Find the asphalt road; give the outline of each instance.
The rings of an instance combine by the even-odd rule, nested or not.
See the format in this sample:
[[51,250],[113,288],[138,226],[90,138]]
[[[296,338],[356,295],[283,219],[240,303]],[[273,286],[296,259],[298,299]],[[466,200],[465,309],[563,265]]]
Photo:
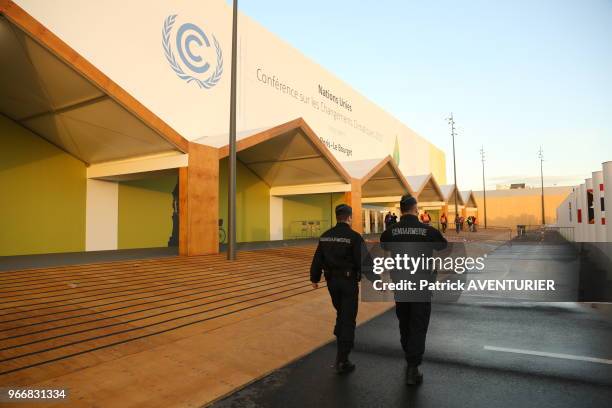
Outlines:
[[214,407],[488,407],[610,407],[612,400],[612,364],[485,349],[485,346],[606,359],[612,359],[612,324],[593,311],[545,304],[434,304],[423,369],[425,380],[420,387],[406,387],[403,382],[405,365],[399,343],[396,318],[392,310],[359,327],[357,331],[357,344],[351,358],[357,365],[356,371],[340,378],[332,372],[331,366],[335,353],[334,344],[329,344],[216,403]]
[[[595,310],[572,303],[547,303],[504,298],[490,298],[485,294],[476,297],[463,296],[458,303],[434,304],[423,366],[424,382],[420,387],[408,387],[403,384],[405,365],[400,345],[396,318],[393,309],[357,328],[356,347],[350,358],[358,365],[356,371],[346,376],[336,376],[331,367],[335,354],[334,343],[327,345],[216,403],[214,407],[530,407],[612,407],[612,319]],[[506,276],[517,276],[528,270],[541,272],[543,265],[538,263],[545,251],[539,250],[537,259],[524,260],[514,265],[524,265],[500,271]],[[507,256],[510,252],[503,250],[497,256]]]

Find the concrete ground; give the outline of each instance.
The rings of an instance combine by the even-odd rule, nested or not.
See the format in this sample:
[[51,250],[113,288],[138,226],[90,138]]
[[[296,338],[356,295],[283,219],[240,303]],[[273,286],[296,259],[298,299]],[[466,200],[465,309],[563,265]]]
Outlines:
[[[178,247],[159,247],[157,248],[127,249],[62,253],[28,255],[6,256],[0,257],[0,272],[41,268],[47,268],[60,266],[79,265],[120,261],[152,259],[178,256]],[[317,241],[316,239],[294,239],[292,240],[284,240],[242,243],[237,243],[237,250],[243,251],[314,245]],[[220,252],[226,252],[227,244],[219,244]]]
[[0,273],[20,270],[75,265],[80,265],[105,262],[171,257],[178,256],[178,247],[165,247],[163,248],[129,249],[119,250],[98,251],[63,253],[28,255],[6,256],[0,257]]

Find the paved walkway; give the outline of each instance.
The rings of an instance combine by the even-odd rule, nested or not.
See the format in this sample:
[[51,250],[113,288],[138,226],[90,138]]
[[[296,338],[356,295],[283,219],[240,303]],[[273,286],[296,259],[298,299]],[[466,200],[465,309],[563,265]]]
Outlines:
[[[612,400],[612,365],[605,360],[612,362],[612,322],[591,311],[554,305],[496,304],[434,304],[425,358],[422,368],[426,381],[419,387],[408,387],[404,384],[405,366],[400,345],[396,316],[390,311],[360,326],[356,334],[356,350],[350,357],[357,365],[356,371],[346,376],[336,376],[330,366],[335,354],[333,344],[329,344],[214,404],[213,408],[294,407],[334,408],[338,407],[365,408],[379,407],[432,408],[445,407],[554,408],[609,407]],[[590,361],[585,357],[594,357],[602,360]]]

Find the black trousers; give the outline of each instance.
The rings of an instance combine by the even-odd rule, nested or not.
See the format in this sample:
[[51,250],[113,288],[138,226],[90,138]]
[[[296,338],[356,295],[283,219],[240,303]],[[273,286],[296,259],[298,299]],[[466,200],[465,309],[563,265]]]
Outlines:
[[353,347],[354,341],[356,323],[356,319],[358,308],[358,296],[359,290],[358,283],[354,277],[341,277],[332,276],[327,279],[327,286],[331,297],[332,303],[336,311],[336,321],[334,329],[334,334],[337,338],[338,352],[338,361],[345,361]]
[[431,312],[431,302],[396,302],[396,314],[399,321],[400,339],[407,363],[411,366],[417,366],[421,364],[423,355],[425,350],[425,343]]

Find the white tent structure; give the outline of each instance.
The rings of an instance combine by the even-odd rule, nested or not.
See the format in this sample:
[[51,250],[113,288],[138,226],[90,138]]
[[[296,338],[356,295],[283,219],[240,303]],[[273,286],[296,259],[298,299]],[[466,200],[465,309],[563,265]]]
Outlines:
[[372,159],[342,162],[343,166],[352,178],[357,179],[361,183],[362,199],[363,203],[386,202],[395,202],[399,201],[400,197],[405,194],[413,194],[415,193],[390,155],[381,159]]
[[606,215],[606,206],[608,209],[612,202],[612,161],[607,161],[602,164],[602,169],[603,189],[602,194],[605,200],[603,200],[601,225],[603,225],[605,230],[605,242],[612,242],[612,223],[608,222]]
[[[612,201],[612,161],[602,163],[602,169],[592,172],[592,177],[585,179],[585,183],[576,186],[556,210],[557,220],[555,226],[559,228],[562,235],[568,240],[578,242],[612,242],[612,228],[606,219],[605,203]],[[592,201],[589,199],[592,194]]]
[[449,208],[454,206],[456,201],[456,203],[459,207],[465,206],[465,203],[462,197],[455,184],[448,184],[440,186],[441,192],[442,190],[444,200],[449,206]]
[[595,242],[605,242],[606,238],[605,222],[604,218],[604,212],[602,207],[605,197],[604,198],[603,171],[595,171],[592,173],[593,191],[594,224],[595,230]]
[[343,166],[352,178],[359,184],[361,193],[361,201],[363,205],[363,215],[362,220],[365,233],[381,232],[384,224],[384,214],[397,206],[402,195],[407,194],[414,194],[414,192],[394,160],[390,155],[383,158],[342,162]]
[[432,173],[427,174],[406,176],[406,178],[417,199],[422,203],[438,203],[444,201],[444,196],[440,187]]
[[471,208],[476,209],[478,206],[474,195],[472,190],[467,190],[469,191],[461,191],[460,194],[466,208]]

